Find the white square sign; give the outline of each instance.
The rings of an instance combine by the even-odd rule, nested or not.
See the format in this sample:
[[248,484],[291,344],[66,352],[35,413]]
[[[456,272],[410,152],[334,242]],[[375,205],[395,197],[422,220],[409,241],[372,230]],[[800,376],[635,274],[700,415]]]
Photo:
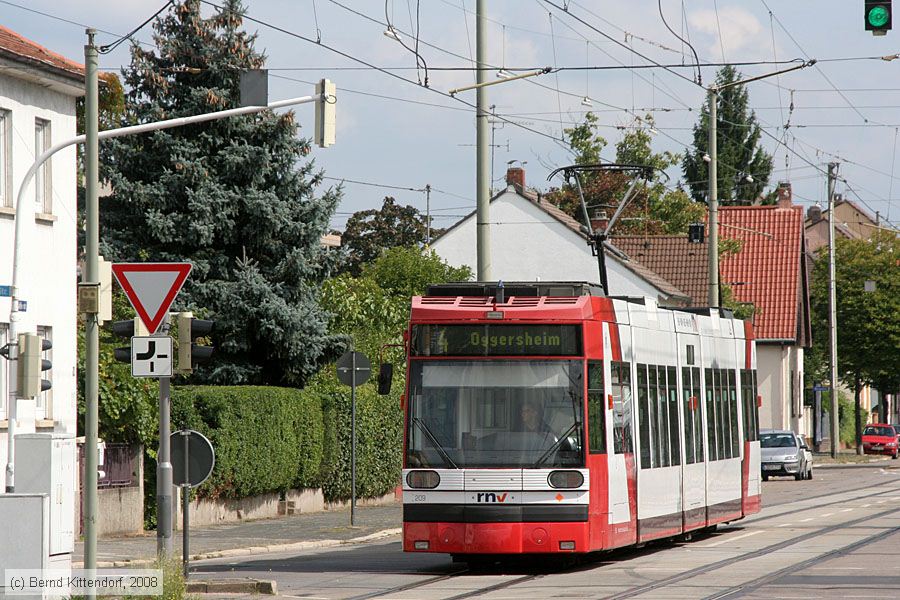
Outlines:
[[172,377],[172,354],[173,344],[171,336],[136,336],[131,338],[131,356],[132,376],[137,377]]

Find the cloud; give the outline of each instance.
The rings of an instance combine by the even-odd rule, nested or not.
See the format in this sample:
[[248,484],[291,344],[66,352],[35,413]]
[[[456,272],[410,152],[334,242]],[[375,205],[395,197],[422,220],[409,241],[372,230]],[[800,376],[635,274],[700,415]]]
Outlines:
[[[707,56],[721,58],[722,48],[724,46],[725,57],[729,60],[733,60],[738,52],[749,47],[757,47],[765,41],[760,37],[764,30],[757,18],[747,10],[737,7],[723,7],[717,13],[712,10],[702,10],[691,13],[688,18],[691,27],[705,35],[706,39],[712,38],[706,50]],[[722,38],[721,43],[719,38],[720,28]]]

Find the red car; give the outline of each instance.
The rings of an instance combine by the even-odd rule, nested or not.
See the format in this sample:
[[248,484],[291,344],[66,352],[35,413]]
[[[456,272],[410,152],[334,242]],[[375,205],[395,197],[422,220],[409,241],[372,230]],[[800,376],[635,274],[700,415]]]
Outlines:
[[898,459],[898,438],[896,433],[891,425],[877,423],[868,425],[863,429],[862,437],[862,441],[864,453],[869,454],[881,454],[890,455],[894,459]]

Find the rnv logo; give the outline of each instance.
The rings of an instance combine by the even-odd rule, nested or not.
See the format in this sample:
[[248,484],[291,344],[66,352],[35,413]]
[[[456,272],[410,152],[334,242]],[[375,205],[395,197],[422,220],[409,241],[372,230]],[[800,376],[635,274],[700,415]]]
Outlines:
[[476,502],[483,503],[504,503],[508,496],[508,493],[505,493],[498,495],[492,492],[488,492],[486,493],[478,493],[476,497]]

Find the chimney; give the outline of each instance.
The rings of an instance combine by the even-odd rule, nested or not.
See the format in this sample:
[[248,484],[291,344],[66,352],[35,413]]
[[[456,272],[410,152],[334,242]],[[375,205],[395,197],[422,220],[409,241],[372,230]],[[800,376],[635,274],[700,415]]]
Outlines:
[[506,179],[507,185],[512,185],[518,192],[524,192],[525,188],[525,172],[523,168],[519,167],[511,167],[507,169]]
[[807,213],[807,217],[811,222],[813,224],[817,223],[822,220],[822,211],[821,207],[817,205],[809,206]]
[[777,206],[780,208],[789,208],[793,206],[792,199],[792,190],[790,182],[779,182],[777,189]]
[[599,209],[593,209],[590,220],[591,230],[596,231],[605,232],[609,221],[606,211]]

